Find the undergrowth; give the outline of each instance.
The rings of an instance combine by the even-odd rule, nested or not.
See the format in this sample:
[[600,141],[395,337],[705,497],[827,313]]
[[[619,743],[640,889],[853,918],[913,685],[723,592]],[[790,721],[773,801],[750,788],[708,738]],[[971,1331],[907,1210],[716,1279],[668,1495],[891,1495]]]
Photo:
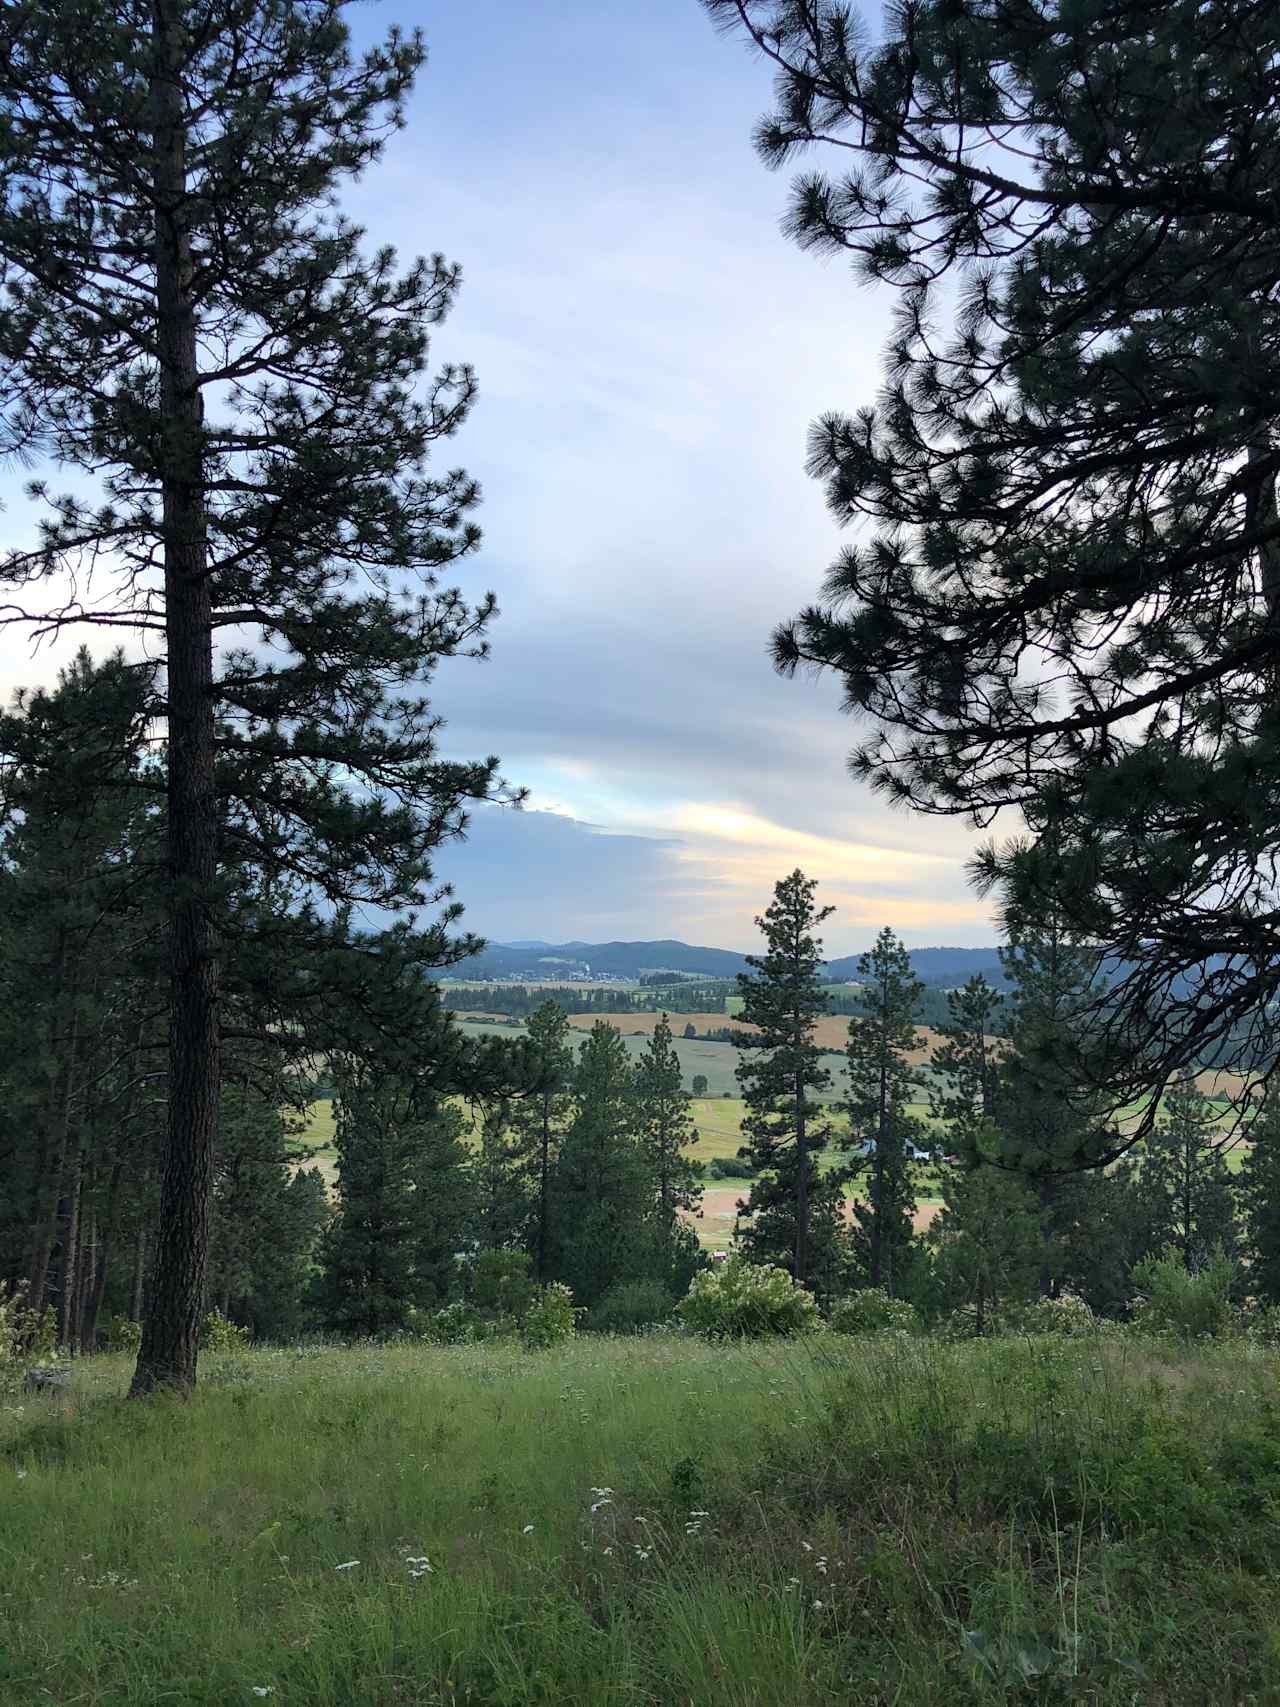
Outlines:
[[512,1344],[229,1352],[205,1357],[196,1401],[126,1403],[127,1358],[77,1364],[71,1398],[0,1397],[0,1701],[78,1703],[483,1704],[726,1707],[1083,1701],[1109,1704],[1280,1703],[1280,1360],[1252,1344],[1182,1351],[1128,1337],[949,1344],[898,1335],[864,1339],[826,1333],[783,1344],[715,1344],[657,1332],[627,1339],[588,1338],[533,1354]]

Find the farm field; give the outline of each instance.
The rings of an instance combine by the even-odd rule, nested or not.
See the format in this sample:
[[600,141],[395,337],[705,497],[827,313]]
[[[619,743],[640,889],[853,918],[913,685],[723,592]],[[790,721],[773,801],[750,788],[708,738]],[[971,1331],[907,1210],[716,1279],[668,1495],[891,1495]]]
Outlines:
[[1248,1346],[1177,1348],[1128,1335],[950,1344],[890,1337],[717,1345],[661,1332],[633,1340],[589,1337],[537,1354],[506,1341],[441,1350],[414,1343],[254,1350],[201,1357],[201,1385],[191,1403],[123,1401],[132,1361],[123,1355],[77,1361],[69,1399],[0,1404],[0,1702],[192,1707],[766,1707],[1005,1707],[1032,1701],[1111,1707],[1244,1707],[1275,1702],[1280,1648],[1280,1529],[1274,1521],[1276,1355]]
[[[570,1015],[570,1023],[585,1030],[600,1019],[613,1026],[625,1035],[651,1033],[660,1017],[658,1013],[599,1013]],[[724,1013],[693,1013],[667,1016],[673,1031],[677,1036],[685,1025],[691,1023],[700,1031],[731,1027],[751,1033],[755,1028]],[[847,1017],[827,1014],[815,1021],[815,1038],[820,1048],[842,1053],[847,1042],[849,1021]],[[907,1056],[912,1065],[927,1064],[941,1040],[940,1034],[932,1028],[921,1026],[915,1029],[922,1040],[921,1047]]]

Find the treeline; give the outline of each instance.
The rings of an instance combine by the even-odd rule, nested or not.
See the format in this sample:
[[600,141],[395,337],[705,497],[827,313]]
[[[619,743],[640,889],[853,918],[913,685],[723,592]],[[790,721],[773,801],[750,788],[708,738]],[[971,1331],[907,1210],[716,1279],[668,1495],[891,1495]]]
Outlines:
[[[762,922],[768,947],[743,982],[744,1015],[760,1029],[743,1046],[744,1160],[757,1170],[739,1229],[740,1245],[753,1260],[777,1264],[827,1300],[866,1286],[909,1300],[927,1319],[955,1318],[980,1333],[1002,1310],[1037,1297],[1079,1296],[1098,1314],[1122,1318],[1131,1311],[1146,1264],[1168,1258],[1189,1276],[1218,1263],[1232,1266],[1235,1288],[1267,1303],[1280,1302],[1280,1111],[1253,1113],[1241,1170],[1233,1176],[1224,1157],[1219,1110],[1187,1075],[1175,1083],[1138,1152],[1082,1072],[1082,1028],[1099,994],[1095,954],[1051,911],[1030,919],[1011,911],[1004,965],[1007,1038],[999,1043],[993,1023],[1001,998],[980,975],[949,995],[943,1045],[933,1059],[932,1129],[908,1110],[917,1086],[910,1063],[922,994],[904,946],[886,929],[861,964],[863,1014],[851,1021],[846,1052],[848,1137],[835,1138],[826,1104],[832,1075],[813,1033],[829,999],[817,976],[821,951],[816,885],[798,871],[780,883]],[[916,1226],[926,1171],[941,1181],[942,1208],[923,1233]],[[845,1218],[845,1194],[856,1192],[851,1225]],[[824,1152],[838,1150],[833,1167],[819,1167]]]
[[595,989],[579,986],[558,988],[518,985],[495,984],[471,987],[450,980],[442,985],[443,998],[449,1010],[462,1013],[490,1013],[525,1018],[549,1001],[567,1013],[637,1013],[663,1011],[676,1014],[683,1013],[724,1012],[727,997],[736,993],[736,984],[727,980],[698,983],[682,980],[677,983],[655,983],[634,992],[616,988]]
[[[169,1000],[164,923],[168,888],[164,753],[153,750],[148,720],[149,670],[114,657],[97,666],[82,652],[51,693],[32,694],[0,720],[3,787],[0,822],[0,1296],[21,1295],[26,1316],[61,1346],[87,1352],[118,1335],[130,1340],[155,1306],[155,1245],[165,1167],[165,1113],[169,1098]],[[518,1094],[528,1081],[528,1049],[520,1042],[464,1038],[442,1009],[429,962],[452,952],[441,933],[358,935],[345,911],[323,918],[299,897],[281,857],[246,858],[223,896],[219,1121],[207,1182],[207,1215],[184,1234],[204,1269],[198,1304],[280,1337],[307,1325],[315,1258],[333,1206],[293,1133],[313,1089],[316,1060],[359,1062],[364,1075],[411,1087],[414,1110],[445,1106],[454,1095]]]

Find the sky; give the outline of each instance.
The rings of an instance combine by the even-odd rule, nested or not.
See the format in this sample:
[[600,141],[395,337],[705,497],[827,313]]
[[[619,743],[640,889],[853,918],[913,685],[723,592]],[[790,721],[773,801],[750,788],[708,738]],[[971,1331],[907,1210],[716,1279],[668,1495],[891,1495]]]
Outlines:
[[[450,661],[432,689],[450,756],[500,755],[505,777],[530,791],[525,810],[477,809],[466,841],[443,850],[438,867],[466,908],[466,925],[496,941],[662,938],[750,950],[775,880],[800,865],[836,911],[823,930],[829,954],[857,952],[889,924],[912,946],[993,942],[990,908],[967,888],[963,866],[979,838],[960,822],[909,816],[848,779],[845,757],[856,736],[830,680],[776,677],[766,656],[771,628],[812,600],[843,539],[803,466],[808,423],[826,409],[854,409],[875,400],[893,298],[857,283],[848,265],[803,254],[780,234],[788,177],[768,172],[751,149],[751,126],[769,102],[769,72],[738,40],[718,35],[695,0],[393,0],[352,9],[357,40],[371,40],[395,23],[424,30],[430,54],[399,136],[344,202],[377,244],[392,242],[404,256],[441,251],[464,270],[459,304],[433,338],[433,361],[475,365],[480,400],[447,454],[481,481],[483,546],[457,574],[467,593],[495,590],[501,610],[488,662]],[[0,630],[0,693],[52,678],[61,655]],[[19,543],[31,523],[12,478],[0,484],[0,543]]]

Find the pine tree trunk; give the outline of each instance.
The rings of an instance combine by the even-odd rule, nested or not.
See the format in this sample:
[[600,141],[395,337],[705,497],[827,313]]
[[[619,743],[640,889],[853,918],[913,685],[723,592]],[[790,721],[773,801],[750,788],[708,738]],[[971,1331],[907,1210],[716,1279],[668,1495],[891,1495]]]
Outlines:
[[62,1083],[53,1142],[46,1154],[48,1171],[37,1210],[37,1219],[27,1286],[27,1297],[31,1308],[38,1312],[43,1309],[64,1192],[64,1179],[70,1142],[72,1108],[79,1039],[79,1013],[78,990],[73,982],[71,994],[73,1004],[68,1035],[66,1040]]
[[83,1150],[80,1146],[72,1166],[70,1180],[64,1200],[64,1230],[61,1245],[57,1311],[58,1343],[68,1347],[74,1341],[80,1247],[80,1207],[83,1166]]
[[146,1231],[144,1227],[139,1227],[135,1243],[134,1272],[131,1299],[130,1319],[138,1324],[142,1322],[145,1309],[145,1291],[147,1246]]
[[548,1210],[550,1130],[549,1112],[544,1101],[541,1137],[539,1196],[536,1270],[538,1281],[545,1283],[547,1276],[547,1232]]
[[808,1222],[809,1218],[806,1125],[803,1109],[804,1101],[804,1086],[797,1082],[796,1093],[796,1135],[795,1140],[797,1164],[795,1273],[796,1284],[804,1285],[807,1277],[808,1255]]
[[168,673],[168,851],[170,975],[169,1110],[151,1291],[131,1393],[136,1396],[162,1386],[189,1393],[195,1384],[199,1321],[206,1265],[219,1081],[217,974],[212,904],[217,865],[218,810],[215,790],[211,596],[207,573],[199,387],[190,237],[186,227],[186,119],[179,75],[186,44],[180,0],[155,0],[153,18],[155,131],[153,169],[156,215],[157,334],[160,353],[161,472]]

